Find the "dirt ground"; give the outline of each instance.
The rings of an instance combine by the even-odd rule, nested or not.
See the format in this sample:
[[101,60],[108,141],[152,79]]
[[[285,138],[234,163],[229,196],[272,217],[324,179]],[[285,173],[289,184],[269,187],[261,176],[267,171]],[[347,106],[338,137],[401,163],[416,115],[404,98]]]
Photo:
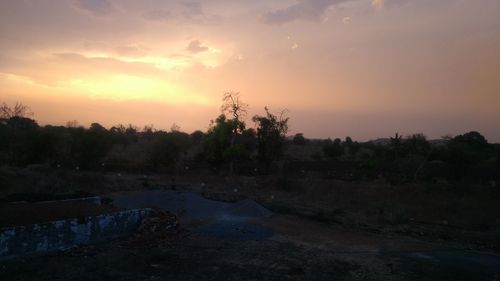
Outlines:
[[[107,195],[118,192],[144,190],[180,190],[198,192],[208,198],[231,202],[245,198],[251,198],[274,211],[275,215],[256,223],[273,230],[273,237],[258,241],[240,241],[223,239],[200,234],[196,229],[200,226],[199,222],[182,218],[179,230],[164,239],[152,238],[148,241],[116,241],[99,245],[81,247],[68,251],[41,256],[0,262],[0,280],[492,280],[500,280],[499,232],[493,228],[498,200],[498,192],[456,193],[451,194],[439,191],[406,192],[410,187],[389,187],[375,183],[352,183],[311,179],[306,178],[293,182],[289,190],[277,185],[274,179],[246,177],[229,180],[219,176],[196,174],[177,177],[162,175],[130,174],[74,174],[56,173],[51,176],[40,176],[43,184],[30,185],[23,181],[12,181],[11,190],[5,190],[6,194],[13,191],[28,193],[34,190],[21,190],[23,186],[37,186],[38,191],[67,192],[70,186],[74,192]],[[473,223],[485,218],[492,226],[487,228],[475,227]],[[454,224],[454,220],[471,223],[462,226]],[[37,180],[38,174],[31,175],[23,178]],[[427,198],[440,198],[425,205]],[[413,213],[423,215],[422,221]]]
[[362,233],[289,215],[275,215],[270,218],[257,222],[273,229],[274,234],[271,238],[259,241],[246,241],[228,240],[197,234],[198,223],[189,219],[181,220],[181,228],[172,232],[167,236],[146,238],[136,241],[132,238],[99,245],[81,247],[48,255],[0,262],[0,280],[497,280],[500,275],[500,256],[457,249],[404,237]]

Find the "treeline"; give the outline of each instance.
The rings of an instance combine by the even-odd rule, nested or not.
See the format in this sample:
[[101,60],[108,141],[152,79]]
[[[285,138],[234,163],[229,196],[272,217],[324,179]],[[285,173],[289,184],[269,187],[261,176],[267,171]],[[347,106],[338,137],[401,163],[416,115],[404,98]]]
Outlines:
[[[344,139],[308,140],[300,133],[290,139],[286,138],[289,120],[285,111],[275,114],[265,108],[266,115],[252,117],[255,126],[248,127],[242,119],[246,112],[245,105],[236,93],[226,93],[221,115],[212,121],[207,132],[197,131],[187,134],[174,125],[169,131],[157,130],[151,125],[140,129],[132,125],[118,125],[108,129],[95,122],[88,129],[71,122],[66,126],[39,126],[22,105],[10,108],[4,104],[0,109],[0,165],[23,166],[34,164],[46,164],[56,167],[70,169],[109,169],[116,167],[156,171],[163,169],[176,170],[197,166],[214,168],[228,172],[257,174],[275,172],[294,173],[294,169],[323,170],[331,174],[340,173],[349,174],[350,179],[374,178],[381,175],[401,178],[401,181],[432,181],[439,179],[456,182],[466,181],[487,184],[500,182],[500,144],[490,144],[478,131],[430,142],[421,133],[404,137],[398,135],[382,140],[366,142],[357,142],[348,137]],[[284,155],[287,144],[296,148],[320,147],[320,151],[296,165],[293,155]],[[290,148],[288,153],[295,153]]]
[[273,160],[280,158],[283,152],[288,119],[282,115],[276,116],[266,108],[266,115],[253,117],[255,128],[247,128],[241,117],[246,113],[242,103],[236,93],[228,93],[225,103],[226,108],[220,116],[213,120],[207,132],[197,131],[190,134],[181,131],[177,126],[173,126],[170,131],[156,130],[151,126],[146,126],[141,130],[132,125],[118,125],[108,129],[97,123],[93,123],[87,128],[80,126],[75,122],[69,122],[67,126],[39,126],[36,122],[21,111],[17,112],[3,104],[3,115],[0,115],[0,165],[23,166],[34,164],[49,164],[55,167],[78,169],[101,169],[108,166],[138,165],[145,169],[157,170],[161,168],[176,169],[181,164],[187,162],[204,162],[211,166],[218,167],[230,165],[231,174],[235,161],[256,160],[265,170]]
[[[337,163],[341,162],[344,168],[336,169],[358,172],[357,177],[364,176],[376,177],[381,175],[386,176],[399,177],[399,181],[430,181],[438,179],[442,179],[454,182],[472,182],[495,185],[500,179],[500,144],[490,144],[480,133],[474,131],[463,134],[430,142],[423,134],[415,134],[404,137],[398,134],[389,138],[359,143],[346,136],[345,140],[333,139],[310,141],[304,138],[300,133],[293,138],[293,143],[297,145],[322,145],[322,155],[316,155],[314,160],[332,160]],[[315,168],[310,167],[309,170],[322,170],[319,167]]]

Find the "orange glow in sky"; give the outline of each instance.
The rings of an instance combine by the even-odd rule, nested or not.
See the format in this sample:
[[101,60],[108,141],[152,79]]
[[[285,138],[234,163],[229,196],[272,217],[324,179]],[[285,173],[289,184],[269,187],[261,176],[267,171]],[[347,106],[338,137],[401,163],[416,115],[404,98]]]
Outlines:
[[0,2],[0,102],[12,103],[19,101],[30,106],[40,124],[63,124],[72,119],[83,125],[98,122],[108,127],[121,123],[139,125],[154,124],[156,128],[168,129],[174,122],[187,132],[207,128],[209,121],[218,115],[223,91],[238,91],[251,108],[248,116],[263,113],[264,105],[276,111],[286,108],[290,111],[292,133],[302,132],[308,137],[352,137],[359,140],[390,136],[397,132],[402,134],[423,133],[432,138],[478,130],[490,140],[500,142],[500,6],[497,0],[472,1],[458,0],[289,0],[254,1],[212,0],[207,1],[59,0],[6,0]]

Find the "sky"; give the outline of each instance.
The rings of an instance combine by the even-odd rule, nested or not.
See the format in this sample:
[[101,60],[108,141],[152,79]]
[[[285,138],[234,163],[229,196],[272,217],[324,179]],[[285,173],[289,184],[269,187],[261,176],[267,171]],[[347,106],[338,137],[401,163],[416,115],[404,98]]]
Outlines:
[[248,103],[247,125],[252,128],[251,116],[263,113],[266,105],[272,113],[288,109],[290,134],[302,133],[311,138],[342,137],[349,136],[359,141],[401,134],[423,133],[431,138],[460,134],[474,130],[484,134],[489,141],[500,142],[500,0],[257,0],[247,1],[225,0],[188,1],[142,0],[0,0],[0,102],[12,104],[18,101],[29,106],[40,124],[65,124],[73,119],[85,127],[96,121],[107,127],[130,123],[139,127],[152,124],[158,129],[168,129],[175,123],[184,131],[205,130],[219,114],[223,93],[227,91],[240,92],[241,99]]

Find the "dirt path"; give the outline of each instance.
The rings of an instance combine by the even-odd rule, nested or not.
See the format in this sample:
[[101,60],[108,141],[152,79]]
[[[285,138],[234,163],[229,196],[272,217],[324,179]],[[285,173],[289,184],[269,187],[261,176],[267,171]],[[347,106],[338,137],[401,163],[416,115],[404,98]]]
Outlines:
[[288,215],[274,215],[270,217],[255,217],[244,222],[273,231],[272,235],[259,240],[245,239],[226,239],[198,231],[200,227],[209,224],[211,220],[204,216],[181,216],[182,230],[173,234],[168,241],[153,240],[148,243],[138,245],[124,241],[80,248],[67,252],[0,263],[0,280],[413,280],[500,280],[500,256],[457,249],[404,237],[364,233]]

